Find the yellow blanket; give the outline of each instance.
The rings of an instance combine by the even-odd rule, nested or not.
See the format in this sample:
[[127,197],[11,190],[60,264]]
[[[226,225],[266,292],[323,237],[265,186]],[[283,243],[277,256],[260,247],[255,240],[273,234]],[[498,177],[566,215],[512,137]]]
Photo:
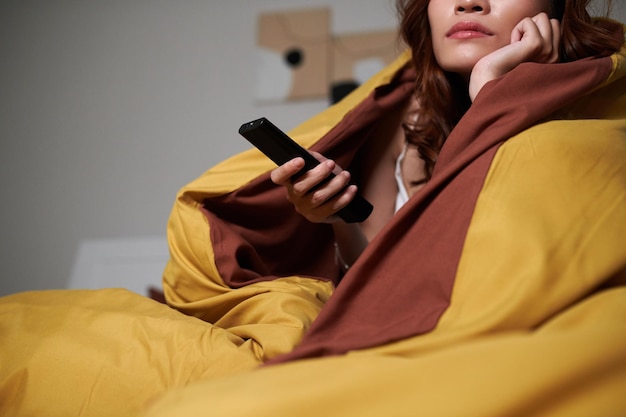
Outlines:
[[[306,225],[287,212],[279,192],[268,185],[267,172],[274,166],[253,149],[216,166],[179,192],[168,227],[171,258],[163,277],[167,306],[123,290],[34,292],[0,298],[0,416],[292,416],[416,416],[553,416],[626,415],[626,356],[626,52],[581,63],[575,72],[559,66],[545,83],[560,86],[558,74],[568,81],[558,97],[543,99],[541,119],[493,142],[476,141],[483,149],[464,146],[495,126],[505,132],[519,120],[515,112],[503,128],[506,112],[497,117],[481,111],[453,135],[430,185],[404,208],[337,287],[338,275],[332,264],[331,235],[326,227]],[[408,59],[406,55],[340,103],[290,133],[305,146],[316,146],[348,166],[359,130],[394,98],[386,86],[406,86],[398,73]],[[459,245],[451,247],[459,256],[436,259],[446,281],[433,280],[407,248],[398,231],[427,230],[430,203],[448,195],[451,188],[472,199],[451,198],[468,218]],[[524,85],[535,72],[531,64],[485,87],[474,104],[488,107],[492,97],[518,94],[509,86]],[[258,203],[276,210],[277,218],[249,217],[247,210]],[[405,293],[415,297],[415,310],[386,310]],[[533,99],[513,110],[534,114]],[[381,299],[373,300],[367,288],[376,288]],[[362,290],[359,277],[374,285]]]

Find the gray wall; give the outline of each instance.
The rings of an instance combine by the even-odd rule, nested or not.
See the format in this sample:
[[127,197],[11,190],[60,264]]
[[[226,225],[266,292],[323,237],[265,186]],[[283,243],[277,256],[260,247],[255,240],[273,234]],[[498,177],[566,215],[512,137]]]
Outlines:
[[[323,99],[288,104],[254,105],[253,98],[254,69],[251,65],[255,42],[255,21],[258,12],[296,7],[332,6],[334,34],[391,28],[396,24],[391,0],[99,0],[0,0],[0,295],[24,290],[66,288],[80,242],[87,240],[164,236],[167,218],[177,190],[212,165],[248,147],[235,131],[242,122],[265,114],[287,130],[327,107]],[[616,0],[615,16],[626,22],[625,0]]]
[[113,238],[164,237],[167,219],[177,190],[216,163],[249,146],[236,132],[241,122],[266,115],[288,130],[328,106],[325,100],[304,101],[291,104],[257,105],[253,102],[254,78],[253,55],[256,39],[256,20],[258,12],[284,9],[332,5],[333,32],[339,33],[393,28],[396,20],[389,0],[0,0],[0,295],[31,289],[66,288],[81,241]]

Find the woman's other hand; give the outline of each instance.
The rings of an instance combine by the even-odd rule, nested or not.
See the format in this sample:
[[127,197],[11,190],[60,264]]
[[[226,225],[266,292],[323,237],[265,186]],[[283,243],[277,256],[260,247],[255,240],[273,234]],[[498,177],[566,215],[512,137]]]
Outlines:
[[[336,223],[340,218],[335,214],[350,202],[356,194],[358,188],[354,185],[348,185],[351,175],[337,166],[334,161],[324,158],[320,153],[312,152],[310,153],[320,161],[319,165],[293,180],[292,177],[304,167],[304,160],[298,157],[293,159],[273,170],[270,177],[275,184],[285,186],[287,193],[287,198],[294,206],[296,211],[310,221],[316,223]],[[330,180],[326,179],[332,173],[336,174],[334,178]]]
[[486,83],[505,74],[523,62],[552,63],[559,61],[560,25],[558,20],[549,18],[545,12],[532,17],[525,18],[516,25],[512,31],[510,44],[491,53],[480,59],[475,65],[470,77],[469,90],[470,97],[472,101]]

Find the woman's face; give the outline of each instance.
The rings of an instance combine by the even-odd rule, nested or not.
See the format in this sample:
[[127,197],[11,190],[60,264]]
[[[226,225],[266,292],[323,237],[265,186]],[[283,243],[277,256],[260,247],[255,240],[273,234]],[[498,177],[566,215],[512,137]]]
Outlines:
[[542,12],[550,12],[550,0],[430,0],[428,7],[428,16],[431,27],[431,31],[435,56],[438,63],[445,71],[456,72],[466,76],[470,74],[472,69],[478,60],[488,54],[510,43],[512,30],[524,17],[532,17]]

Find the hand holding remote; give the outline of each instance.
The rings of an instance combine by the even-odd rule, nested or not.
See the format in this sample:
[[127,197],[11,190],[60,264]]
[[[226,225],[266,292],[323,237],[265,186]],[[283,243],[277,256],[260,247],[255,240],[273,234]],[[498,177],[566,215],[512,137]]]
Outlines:
[[328,160],[318,153],[311,153],[321,163],[315,167],[303,173],[298,175],[304,166],[304,160],[298,157],[291,160],[272,171],[271,178],[274,183],[285,186],[287,190],[288,200],[293,203],[296,211],[312,222],[319,223],[334,223],[340,219],[338,212],[345,207],[355,198],[357,191],[357,186],[349,184],[350,178],[349,172],[341,170],[332,160]]
[[357,193],[356,185],[349,185],[350,176],[348,172],[338,169],[333,161],[327,160],[318,154],[314,155],[299,145],[264,117],[244,124],[239,128],[239,133],[276,163],[279,167],[272,174],[272,180],[278,184],[287,186],[289,198],[298,212],[302,214],[311,221],[318,222],[332,222],[336,220],[335,215],[349,223],[364,221],[371,213],[374,207]]

